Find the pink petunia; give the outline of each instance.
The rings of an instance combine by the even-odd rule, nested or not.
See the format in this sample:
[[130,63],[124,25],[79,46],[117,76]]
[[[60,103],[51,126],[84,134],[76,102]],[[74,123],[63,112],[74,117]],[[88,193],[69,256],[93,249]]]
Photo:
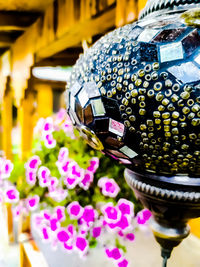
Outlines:
[[120,220],[121,216],[121,211],[117,208],[119,207],[114,207],[113,203],[110,202],[106,204],[101,208],[103,209],[101,209],[104,216],[105,221],[108,223],[116,223]]
[[56,216],[58,221],[64,221],[66,217],[65,214],[65,207],[61,206],[57,206],[55,209]]
[[67,206],[67,211],[70,216],[71,219],[77,219],[81,218],[81,217],[83,213],[83,209],[80,204],[76,201],[72,202]]
[[133,217],[134,215],[134,206],[132,202],[127,200],[127,199],[120,198],[117,204],[117,205],[122,214],[125,215],[125,214],[130,216]]
[[70,162],[70,160],[66,159],[65,161],[57,161],[56,164],[58,168],[60,174],[63,176],[67,175],[69,168],[70,164],[69,166]]
[[34,184],[35,186],[36,180],[36,172],[37,171],[33,170],[27,169],[29,170],[26,170],[25,174],[26,180],[28,184],[33,186]]
[[126,239],[128,239],[130,241],[134,241],[135,239],[135,235],[132,233],[128,233],[127,235],[126,233],[126,237],[125,235]]
[[38,168],[41,163],[41,161],[39,157],[40,156],[35,155],[31,157],[27,162],[26,164],[25,162],[25,166],[26,170],[30,171],[28,170],[34,171],[36,172]]
[[41,166],[38,171],[38,173],[39,183],[41,187],[48,187],[50,184],[50,170],[46,167],[45,166]]
[[88,226],[92,224],[93,224],[93,223],[97,217],[97,211],[91,206],[85,206],[84,209],[83,213],[81,219],[82,217],[82,219]]
[[88,243],[87,239],[81,236],[77,236],[76,240],[75,245],[78,251],[82,253],[81,254],[85,253],[87,250],[89,246],[88,247]]
[[95,157],[94,157],[90,160],[90,164],[88,168],[86,169],[89,171],[93,173],[95,173],[97,168],[99,167],[99,158]]
[[51,177],[50,176],[49,181],[50,179],[48,187],[49,192],[51,192],[55,191],[59,183],[58,179],[55,177]]
[[15,187],[14,186],[10,186],[6,189],[5,196],[6,202],[11,203],[15,203],[19,201],[19,193]]
[[55,123],[60,123],[66,118],[67,114],[65,109],[63,108],[62,108],[57,112],[55,120]]
[[128,259],[127,261],[124,257],[124,259],[119,261],[118,263],[118,267],[128,267]]
[[4,158],[2,162],[0,162],[1,166],[0,169],[1,167],[1,177],[2,179],[6,179],[9,178],[14,166],[12,162],[9,160],[5,159]]
[[106,196],[114,198],[115,197],[116,197],[120,190],[119,186],[118,185],[114,180],[115,179],[110,179],[106,177],[101,177],[103,178],[100,178],[98,182],[98,186],[102,189],[102,194]]
[[101,227],[94,227],[92,230],[92,235],[94,238],[98,238],[101,234],[101,229],[102,231]]
[[57,218],[50,218],[49,223],[50,221],[50,228],[52,232],[53,230],[53,232],[57,230],[60,225]]
[[151,213],[148,209],[144,209],[142,210],[139,212],[138,212],[136,217],[137,219],[137,223],[140,224],[145,224],[150,218],[152,214]]
[[108,258],[113,258],[114,260],[118,260],[122,257],[122,253],[120,249],[116,248],[110,249],[106,248],[105,251],[106,254]]
[[32,211],[37,209],[39,203],[40,197],[38,195],[34,195],[36,196],[29,197],[26,202],[26,207],[27,205],[28,210]]
[[53,130],[53,119],[50,117],[48,117],[44,120],[43,125],[43,134],[46,135],[46,133],[51,133]]
[[64,228],[60,228],[58,232],[57,233],[57,239],[61,242],[67,242],[68,241],[70,237],[68,233]]
[[88,189],[93,181],[94,176],[92,172],[86,172],[84,175],[83,179],[80,181],[79,186],[85,190],[89,190]]
[[46,147],[50,149],[55,147],[56,145],[56,140],[54,139],[52,134],[50,132],[48,135],[47,133],[44,137],[44,143]]
[[62,162],[60,163],[65,162],[67,161],[69,152],[67,148],[65,147],[64,147],[60,148],[60,149],[58,157],[58,162]]

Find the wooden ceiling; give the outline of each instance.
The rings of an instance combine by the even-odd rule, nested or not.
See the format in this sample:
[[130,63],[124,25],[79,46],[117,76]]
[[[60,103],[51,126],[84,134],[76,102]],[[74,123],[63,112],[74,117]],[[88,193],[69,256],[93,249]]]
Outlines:
[[43,0],[45,1],[37,0],[0,0],[0,55],[5,52],[20,35],[42,14],[49,4],[53,2],[53,0]]

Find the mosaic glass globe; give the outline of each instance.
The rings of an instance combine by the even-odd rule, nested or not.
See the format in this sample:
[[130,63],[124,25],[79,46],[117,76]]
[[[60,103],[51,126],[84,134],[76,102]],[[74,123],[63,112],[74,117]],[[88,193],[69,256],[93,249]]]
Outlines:
[[67,92],[67,106],[70,117],[76,127],[92,147],[101,150],[110,156],[118,160],[130,168],[158,174],[186,174],[194,177],[200,175],[200,28],[186,25],[184,18],[172,12],[162,15],[152,16],[132,24],[126,25],[111,32],[99,40],[80,57],[73,69]]

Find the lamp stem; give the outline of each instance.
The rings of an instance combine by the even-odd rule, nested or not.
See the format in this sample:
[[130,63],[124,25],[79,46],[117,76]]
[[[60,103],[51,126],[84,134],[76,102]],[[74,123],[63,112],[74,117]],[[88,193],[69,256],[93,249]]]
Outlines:
[[167,261],[170,257],[171,255],[171,251],[173,250],[170,250],[162,248],[161,251],[161,255],[163,259],[163,263],[162,267],[167,267]]
[[163,265],[161,266],[166,267],[167,267],[167,262],[168,258],[166,257],[164,257],[163,260]]

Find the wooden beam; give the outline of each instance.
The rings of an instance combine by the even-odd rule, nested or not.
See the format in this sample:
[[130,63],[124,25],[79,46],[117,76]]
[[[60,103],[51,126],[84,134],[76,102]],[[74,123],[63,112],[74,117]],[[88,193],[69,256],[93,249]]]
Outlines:
[[12,30],[23,31],[29,27],[32,23],[36,21],[36,19],[42,14],[38,12],[29,12],[11,11],[0,11],[0,31],[10,31]]
[[89,19],[84,20],[86,21],[77,22],[71,27],[67,29],[65,33],[63,33],[63,35],[58,38],[56,38],[51,42],[45,46],[40,48],[36,51],[36,55],[35,59],[37,63],[38,62],[45,58],[49,57],[67,48],[72,47],[78,45],[81,41],[90,37],[97,34],[106,32],[111,28],[112,28],[115,23],[115,7],[112,6],[112,7],[98,16],[94,16],[96,17]]

